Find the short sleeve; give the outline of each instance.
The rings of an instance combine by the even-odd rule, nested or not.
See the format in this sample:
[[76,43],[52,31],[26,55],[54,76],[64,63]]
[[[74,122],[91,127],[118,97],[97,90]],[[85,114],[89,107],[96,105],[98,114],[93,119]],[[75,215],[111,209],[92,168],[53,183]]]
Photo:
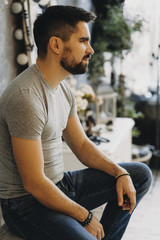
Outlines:
[[77,109],[76,100],[74,95],[70,89],[71,96],[72,102],[71,100],[72,105],[71,103],[71,108],[70,112],[69,117],[72,117],[76,115],[77,113]]
[[6,122],[11,136],[22,138],[37,140],[40,139],[43,131],[44,126],[46,122],[46,109],[44,105],[44,103],[37,94],[28,89],[24,89],[26,90],[21,90],[15,93],[9,100],[5,108],[5,120]]

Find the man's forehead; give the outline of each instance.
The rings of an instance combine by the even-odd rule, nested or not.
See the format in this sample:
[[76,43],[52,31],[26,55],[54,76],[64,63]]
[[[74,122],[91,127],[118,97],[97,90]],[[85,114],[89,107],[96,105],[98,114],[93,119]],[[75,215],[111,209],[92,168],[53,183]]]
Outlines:
[[81,39],[81,37],[84,38],[89,38],[90,40],[90,34],[88,24],[85,22],[78,22],[76,26],[76,30],[73,34],[77,35],[78,37],[78,34]]

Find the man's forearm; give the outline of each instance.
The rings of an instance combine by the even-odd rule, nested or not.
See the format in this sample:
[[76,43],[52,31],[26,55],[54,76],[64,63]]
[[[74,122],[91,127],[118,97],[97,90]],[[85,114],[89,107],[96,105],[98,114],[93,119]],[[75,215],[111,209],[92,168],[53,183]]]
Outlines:
[[98,150],[98,149],[90,140],[86,140],[80,148],[76,149],[72,149],[79,160],[85,165],[92,168],[98,169],[104,171],[109,174],[115,177],[121,173],[127,172],[126,171],[126,170],[115,163],[106,156],[103,152]]
[[30,193],[42,204],[48,208],[61,212],[73,217],[74,218],[81,222],[82,222],[87,218],[88,214],[88,210],[78,204],[66,196],[55,184],[46,177],[44,175],[44,177],[34,183],[32,182],[31,186],[26,187],[26,190]]
[[70,199],[61,191],[59,189],[50,179],[45,176],[44,171],[44,162],[42,148],[40,140],[31,140],[12,137],[12,142],[13,150],[18,169],[25,189],[44,205],[49,208],[58,211],[62,212],[71,216],[75,218],[80,221],[84,221],[88,215],[88,211]]

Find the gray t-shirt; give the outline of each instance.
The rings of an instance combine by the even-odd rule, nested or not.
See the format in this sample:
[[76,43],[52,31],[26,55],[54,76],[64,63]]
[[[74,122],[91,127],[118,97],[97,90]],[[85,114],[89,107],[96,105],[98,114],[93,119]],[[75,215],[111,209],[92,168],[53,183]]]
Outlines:
[[62,132],[66,127],[68,118],[74,116],[76,112],[76,106],[75,99],[65,80],[60,83],[56,89],[52,89],[46,81],[40,71],[33,65],[26,70],[11,82],[0,98],[0,198],[14,198],[28,194],[25,190],[16,165],[12,149],[11,140],[11,136],[27,139],[36,140],[41,139],[44,158],[44,167],[45,175],[55,183],[59,182],[63,177],[64,168],[62,152]]

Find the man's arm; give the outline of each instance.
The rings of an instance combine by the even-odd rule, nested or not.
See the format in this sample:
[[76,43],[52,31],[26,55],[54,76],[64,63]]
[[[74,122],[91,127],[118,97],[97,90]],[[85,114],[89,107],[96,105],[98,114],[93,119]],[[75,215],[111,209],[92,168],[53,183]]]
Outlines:
[[[126,170],[115,163],[108,158],[107,157],[103,152],[99,151],[97,147],[87,138],[85,133],[84,132],[80,122],[77,115],[68,120],[67,128],[64,131],[63,135],[64,139],[77,157],[83,164],[89,167],[101,170],[115,177],[120,174],[126,173]],[[125,175],[126,176],[120,177],[117,181],[117,183],[116,188],[117,186],[118,205],[123,207],[125,209],[129,209],[130,214],[133,210],[135,206],[136,202],[136,193],[131,179],[129,176]],[[129,205],[123,205],[123,195],[126,193],[130,201]]]
[[65,213],[75,218],[79,221],[83,221],[87,218],[88,212],[87,210],[70,199],[61,191],[59,189],[52,181],[45,176],[44,171],[44,162],[41,144],[41,140],[29,140],[13,137],[12,138],[12,142],[13,150],[17,166],[25,189],[30,193],[44,205],[49,208]]
[[[49,208],[66,214],[76,219],[81,222],[83,222],[87,219],[88,215],[88,210],[82,206],[73,201],[69,198],[51,181],[45,176],[44,171],[44,162],[42,150],[41,141],[39,140],[29,140],[13,137],[12,138],[12,142],[13,150],[16,162],[23,184],[25,189],[31,194],[40,202],[44,205]],[[102,239],[104,237],[104,233],[103,228],[99,221],[94,217],[89,225],[84,228],[88,231],[94,236],[100,235]]]
[[98,150],[94,143],[92,143],[88,137],[86,135],[78,118],[78,116],[74,116],[68,120],[67,128],[64,130],[63,135],[64,140],[65,140],[71,149],[80,161],[85,165],[89,167],[98,169],[106,172],[114,177],[122,173],[126,172],[126,170],[122,168],[109,159],[103,152]]

